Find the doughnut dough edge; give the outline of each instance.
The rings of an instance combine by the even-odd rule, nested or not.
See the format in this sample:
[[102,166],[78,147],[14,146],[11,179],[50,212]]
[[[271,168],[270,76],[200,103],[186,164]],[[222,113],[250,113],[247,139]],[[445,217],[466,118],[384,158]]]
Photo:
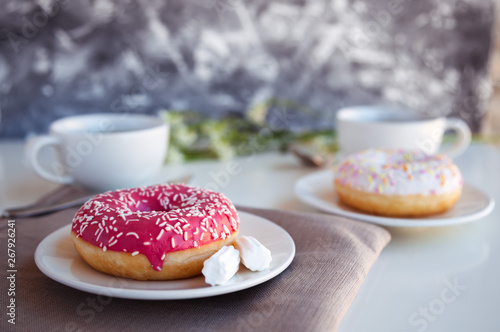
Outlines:
[[447,211],[457,202],[461,194],[461,189],[457,189],[449,193],[438,195],[383,195],[365,192],[352,188],[345,187],[335,182],[335,187],[337,194],[342,202],[348,205],[371,214],[393,217],[412,217],[433,215]]
[[91,244],[77,237],[75,233],[71,230],[71,236],[76,249],[82,259],[96,270],[110,275],[140,280],[169,280],[189,278],[200,274],[203,267],[203,262],[224,246],[232,245],[235,241],[238,235],[239,231],[232,233],[228,238],[215,241],[199,247],[166,253],[163,266],[161,271],[155,271],[147,257],[143,254],[139,254],[134,256],[130,253],[114,251],[104,251],[99,247]]

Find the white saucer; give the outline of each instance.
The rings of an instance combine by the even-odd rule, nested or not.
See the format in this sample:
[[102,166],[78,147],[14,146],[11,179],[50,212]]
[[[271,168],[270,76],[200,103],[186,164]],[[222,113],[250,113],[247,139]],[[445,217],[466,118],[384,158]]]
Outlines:
[[214,296],[242,290],[262,283],[278,275],[289,266],[295,256],[295,244],[290,235],[281,227],[266,219],[247,213],[239,212],[240,220],[240,235],[252,235],[271,251],[272,255],[271,267],[261,272],[253,272],[247,269],[242,264],[236,275],[224,285],[213,287],[205,283],[204,277],[200,276],[182,280],[168,281],[140,281],[110,276],[97,271],[84,262],[77,253],[70,237],[71,225],[65,226],[49,235],[39,244],[35,253],[35,261],[39,269],[50,278],[63,284],[80,290],[96,294],[131,299],[158,300],[187,299]]
[[461,197],[455,206],[445,213],[433,216],[422,218],[393,218],[377,216],[364,213],[349,207],[341,203],[338,198],[333,187],[334,174],[332,170],[323,170],[305,176],[298,180],[295,185],[295,191],[300,200],[307,204],[327,212],[355,219],[387,226],[406,227],[427,227],[446,226],[460,224],[475,221],[489,214],[493,209],[495,204],[494,200],[485,193],[478,189],[468,184],[464,184]]

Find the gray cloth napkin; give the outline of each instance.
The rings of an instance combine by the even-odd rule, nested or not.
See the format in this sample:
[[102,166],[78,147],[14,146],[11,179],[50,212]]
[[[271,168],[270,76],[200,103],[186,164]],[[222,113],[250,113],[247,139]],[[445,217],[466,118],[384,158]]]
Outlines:
[[[6,310],[10,296],[4,289],[7,284],[5,263],[2,273],[1,318],[2,331],[173,331],[335,331],[370,269],[381,251],[390,239],[389,233],[381,227],[329,215],[293,213],[283,211],[254,209],[240,207],[239,210],[255,214],[270,220],[286,229],[295,241],[296,255],[291,265],[282,273],[273,279],[257,286],[234,293],[201,299],[166,301],[147,301],[110,298],[80,291],[61,284],[48,278],[39,271],[34,262],[34,253],[37,246],[44,237],[70,222],[77,209],[71,209],[47,216],[16,220],[16,227],[16,324],[12,325],[7,322]],[[1,260],[7,262],[7,219],[0,220],[0,233],[2,241]]]

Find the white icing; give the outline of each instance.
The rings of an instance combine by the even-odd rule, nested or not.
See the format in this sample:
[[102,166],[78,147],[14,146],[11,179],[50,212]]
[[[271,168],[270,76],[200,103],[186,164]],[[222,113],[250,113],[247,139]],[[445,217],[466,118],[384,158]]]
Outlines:
[[236,241],[236,248],[239,250],[242,263],[251,271],[260,271],[264,270],[268,268],[272,260],[271,252],[256,239],[250,236],[240,236]]
[[235,275],[239,268],[240,260],[240,253],[232,246],[224,246],[218,251],[204,262],[204,266],[201,273],[205,276],[205,282],[213,286],[221,285],[227,282]]
[[389,150],[373,149],[360,152],[347,157],[335,172],[335,178],[338,184],[362,191],[387,195],[438,195],[452,192],[462,187],[463,179],[459,170],[449,158],[441,155],[435,156],[429,156],[419,151]]

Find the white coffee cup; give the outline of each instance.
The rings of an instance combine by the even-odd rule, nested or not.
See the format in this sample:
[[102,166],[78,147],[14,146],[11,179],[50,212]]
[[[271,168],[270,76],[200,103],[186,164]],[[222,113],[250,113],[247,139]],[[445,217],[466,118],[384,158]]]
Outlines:
[[[142,185],[150,177],[159,172],[164,163],[168,145],[169,126],[162,120],[156,117],[138,114],[89,114],[64,118],[51,123],[48,135],[35,137],[30,140],[27,146],[26,154],[34,171],[43,178],[49,181],[68,184],[70,183],[97,191],[103,191]],[[46,146],[55,146],[58,158],[51,163],[48,170],[39,164],[39,151]]]
[[[385,106],[354,106],[339,110],[336,115],[338,140],[340,149],[343,153],[348,154],[371,148],[407,149],[411,150],[418,149],[427,154],[443,153],[451,157],[456,157],[465,151],[470,144],[471,138],[471,131],[465,122],[456,118],[432,117],[409,110],[393,108]],[[452,146],[443,151],[439,151],[442,141],[443,133],[448,130],[456,132],[456,139]]]

